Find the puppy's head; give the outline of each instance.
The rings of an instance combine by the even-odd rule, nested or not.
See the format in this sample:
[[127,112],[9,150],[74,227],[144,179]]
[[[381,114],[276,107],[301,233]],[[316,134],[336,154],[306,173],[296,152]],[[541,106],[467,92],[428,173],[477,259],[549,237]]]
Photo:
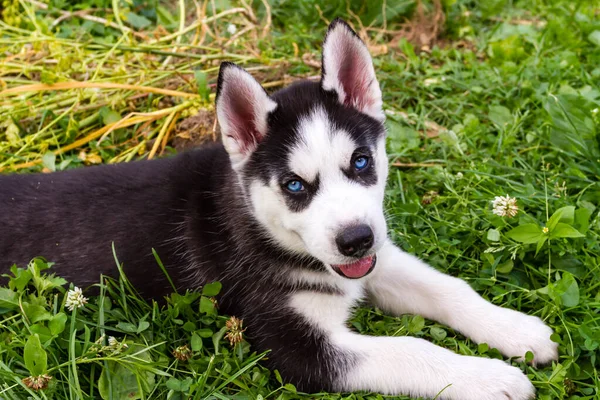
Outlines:
[[375,254],[386,238],[386,226],[382,205],[388,169],[385,151],[385,135],[381,93],[368,49],[352,29],[343,21],[335,20],[329,27],[323,46],[323,68],[320,82],[299,82],[270,96],[250,74],[232,63],[222,63],[219,77],[216,106],[224,144],[239,182],[257,220],[269,233],[273,242],[290,251],[318,259],[333,273],[348,278],[361,278],[370,272],[376,263]]

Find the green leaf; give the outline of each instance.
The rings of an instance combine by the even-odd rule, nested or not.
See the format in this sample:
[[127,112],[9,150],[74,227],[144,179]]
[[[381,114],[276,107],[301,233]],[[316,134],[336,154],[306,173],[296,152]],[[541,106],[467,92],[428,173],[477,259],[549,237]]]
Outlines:
[[53,264],[48,262],[41,258],[34,258],[28,265],[28,269],[32,274],[32,278],[33,284],[38,292],[38,295],[40,295],[44,292],[50,289],[61,286],[67,283],[65,279],[59,277],[55,277],[54,274],[48,274],[46,273],[42,274],[42,272],[50,268]]
[[227,326],[223,326],[220,330],[213,334],[212,339],[213,345],[215,350],[215,354],[220,354],[220,342],[224,336],[227,330]]
[[209,101],[210,91],[208,84],[208,80],[207,75],[204,71],[196,70],[194,73],[195,78],[198,90],[198,93],[204,101]]
[[53,315],[40,305],[28,303],[22,303],[22,307],[25,314],[31,323],[52,319]]
[[58,335],[64,331],[67,319],[67,315],[65,313],[61,312],[53,316],[51,320],[48,322],[48,326],[52,335]]
[[543,234],[541,229],[538,224],[533,223],[529,223],[514,228],[505,234],[506,236],[518,242],[528,244],[533,243],[537,243],[541,238]]
[[559,256],[553,256],[551,260],[552,266],[557,269],[562,271],[566,271],[572,274],[576,277],[580,279],[584,277],[587,272],[587,269],[581,260],[575,256],[570,254],[567,254],[561,257]]
[[496,272],[503,274],[507,274],[511,272],[514,267],[514,263],[513,260],[510,259],[505,262],[501,264],[496,267]]
[[586,237],[570,225],[563,223],[558,223],[555,228],[550,234],[550,238],[573,238]]
[[200,304],[199,308],[200,312],[204,314],[211,315],[216,314],[216,311],[214,303],[212,302],[210,298],[203,296],[202,296],[200,300]]
[[62,286],[66,284],[67,282],[64,278],[53,276],[55,275],[47,275],[42,281],[42,286],[40,287],[44,289],[42,290],[47,290],[53,288]]
[[182,380],[181,380],[174,378],[170,378],[166,383],[167,388],[174,391],[181,392],[185,392],[189,391],[190,388],[193,381],[192,378],[188,377],[186,379]]
[[142,397],[141,391],[137,382],[136,376],[130,369],[119,363],[112,361],[108,361],[108,373],[107,368],[103,368],[98,383],[98,389],[101,397],[106,400],[110,399],[119,400],[132,400],[141,399]]
[[491,265],[494,265],[495,263],[495,259],[493,255],[489,253],[482,253],[481,256],[482,261],[484,261]]
[[177,22],[176,18],[173,16],[168,8],[157,3],[156,7],[157,21],[157,25],[161,25],[165,26],[172,25],[176,24]]
[[439,341],[445,339],[447,335],[446,329],[445,331],[444,329],[437,327],[431,327],[430,329],[430,333],[433,338]]
[[115,111],[105,106],[104,106],[99,109],[99,114],[105,126],[116,122],[120,120],[121,120],[121,115]]
[[576,307],[579,303],[580,297],[579,288],[576,280],[573,275],[567,272],[564,272],[562,278],[557,282],[555,287],[555,291],[559,293],[562,301],[562,304],[566,307]]
[[45,84],[53,84],[59,81],[57,74],[50,70],[45,69],[41,71],[40,76],[40,81]]
[[47,371],[47,355],[41,344],[40,339],[38,334],[32,334],[28,339],[24,347],[24,358],[25,364],[31,376],[37,377],[46,373]]
[[177,391],[182,391],[181,386],[182,388],[182,382],[178,379],[173,377],[173,378],[168,379],[166,383],[166,387],[170,390]]
[[125,322],[120,322],[117,324],[117,328],[123,330],[124,332],[131,333],[136,333],[138,328],[139,327],[134,324]]
[[580,208],[575,211],[574,223],[577,227],[577,230],[583,234],[585,234],[589,228],[590,223],[589,223],[593,210],[586,208]]
[[409,127],[404,126],[397,122],[390,119],[386,122],[387,128],[388,148],[390,153],[396,155],[401,155],[419,147],[421,143],[419,132]]
[[283,385],[283,381],[281,376],[278,370],[274,370],[274,374],[277,381],[280,385]]
[[20,146],[21,141],[20,132],[19,126],[15,122],[8,120],[5,126],[6,128],[4,132],[6,139],[11,147],[15,147]]
[[145,321],[140,321],[139,325],[138,325],[136,333],[138,334],[144,331],[149,328],[150,324],[149,322]]
[[593,30],[588,36],[588,40],[598,47],[600,47],[600,30]]
[[101,397],[106,400],[110,399],[115,400],[134,400],[144,398],[144,393],[148,393],[155,383],[155,374],[147,370],[151,365],[152,359],[147,351],[142,352],[143,346],[135,344],[130,346],[136,354],[136,363],[129,363],[134,367],[130,368],[121,363],[110,360],[106,362],[107,367],[103,368],[98,382],[98,389]]
[[558,222],[563,222],[567,224],[573,224],[574,218],[574,213],[575,207],[571,206],[566,206],[568,207],[563,207],[559,209],[551,216],[547,222],[547,227],[551,234]]
[[297,393],[297,390],[294,385],[290,383],[286,383],[284,386],[284,390],[285,389],[289,392],[293,393]]
[[208,328],[203,328],[196,331],[196,334],[203,338],[208,338],[212,336],[214,331]]
[[33,274],[33,275],[37,277],[41,276],[41,271],[47,270],[51,267],[51,263],[46,262],[44,259],[40,258],[35,258],[28,264],[28,268]]
[[42,157],[42,164],[52,172],[56,171],[56,155],[51,151],[47,151]]
[[202,295],[209,297],[213,297],[218,295],[221,290],[222,286],[223,285],[219,282],[212,282],[214,283],[209,283],[205,285],[202,289]]
[[525,360],[528,364],[529,363],[534,359],[534,355],[531,351],[527,351],[525,355]]
[[417,333],[421,331],[424,327],[425,325],[425,321],[423,317],[419,315],[414,315],[416,316],[413,316],[408,325],[408,329],[410,333]]
[[142,29],[147,27],[151,25],[152,23],[150,20],[145,17],[132,12],[128,12],[126,15],[126,19],[129,24],[135,28],[138,29]]
[[478,353],[481,354],[485,354],[489,349],[489,345],[486,343],[482,343],[478,344]]
[[197,328],[195,323],[190,321],[188,321],[183,325],[183,329],[188,332],[192,332],[196,330]]
[[513,117],[509,109],[503,106],[490,106],[489,110],[488,117],[497,127],[503,129],[505,126],[513,121]]
[[0,308],[3,308],[11,310],[17,310],[19,307],[18,294],[15,292],[7,288],[0,287]]
[[15,289],[18,291],[23,291],[24,289],[31,280],[33,276],[30,271],[22,268],[18,268],[15,264],[10,269],[14,277],[10,277],[9,286],[11,289]]
[[537,243],[535,255],[537,256],[537,255],[542,248],[546,241],[547,241],[548,237],[547,235],[542,235],[540,240]]
[[487,233],[487,238],[489,241],[496,242],[500,241],[500,233],[498,230],[494,229],[489,229]]
[[49,329],[41,323],[40,323],[35,324],[30,326],[30,330],[32,334],[38,334],[41,342],[45,343],[51,340],[53,335],[51,333]]
[[593,120],[592,110],[598,107],[596,104],[577,94],[562,94],[555,96],[551,94],[544,107],[550,116],[552,124],[552,128],[550,134],[550,140],[553,145],[566,152],[581,155],[594,162],[600,154],[598,143],[595,136],[596,132],[595,124]]
[[191,338],[191,347],[192,351],[197,352],[202,350],[203,344],[201,337],[198,334],[194,333]]
[[459,138],[454,130],[444,130],[446,129],[439,131],[439,136],[438,136],[442,141],[446,145],[455,149],[460,153],[462,154],[462,149],[461,147]]

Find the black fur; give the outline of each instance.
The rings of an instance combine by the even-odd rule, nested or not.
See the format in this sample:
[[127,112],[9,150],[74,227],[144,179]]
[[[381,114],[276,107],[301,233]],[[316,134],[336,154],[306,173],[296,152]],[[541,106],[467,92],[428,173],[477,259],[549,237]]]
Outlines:
[[[112,243],[129,279],[144,296],[159,299],[172,291],[150,250],[155,248],[178,289],[195,288],[212,281],[219,281],[224,285],[219,301],[221,311],[245,319],[249,339],[257,351],[271,350],[266,365],[279,369],[283,377],[303,391],[334,390],[333,384],[353,363],[353,355],[342,353],[329,344],[327,337],[290,309],[287,302],[290,294],[301,288],[336,294],[337,288],[327,286],[299,287],[286,279],[292,269],[298,268],[327,273],[324,266],[316,259],[287,252],[273,241],[250,213],[248,202],[222,145],[216,144],[167,159],[92,167],[47,174],[0,176],[0,273],[7,273],[11,265],[25,266],[33,256],[43,256],[56,264],[52,271],[82,287],[97,283],[101,274],[117,277],[117,269],[111,249]],[[258,146],[244,169],[245,176],[267,182],[274,176],[283,184],[288,174],[288,150],[298,139],[295,128],[302,116],[307,115],[317,106],[324,108],[337,127],[349,133],[359,147],[369,149],[384,133],[383,125],[374,119],[339,103],[335,94],[323,90],[319,83],[305,81],[276,92],[271,98],[279,105],[268,117],[268,133]],[[347,176],[371,185],[378,179],[374,174],[366,171],[360,177],[348,167]],[[319,186],[318,180],[312,183],[316,192]],[[295,209],[307,206],[300,202]]]
[[[309,115],[317,107],[323,107],[330,120],[335,122],[335,127],[348,133],[365,155],[371,155],[369,150],[385,132],[383,124],[376,120],[352,108],[340,104],[336,94],[322,89],[320,83],[303,81],[291,85],[273,94],[271,98],[278,103],[278,107],[269,116],[269,133],[251,156],[246,171],[247,175],[260,177],[265,184],[269,182],[275,172],[282,184],[289,180],[289,149],[296,144],[299,138],[297,129],[290,129],[298,126],[301,118]],[[375,184],[378,180],[372,168],[369,173],[363,175],[363,179],[357,179],[368,185]],[[357,178],[354,173],[347,173],[349,177]],[[348,165],[349,172],[353,165]]]
[[[25,266],[32,257],[40,255],[55,263],[53,272],[83,287],[99,282],[100,274],[118,276],[111,248],[112,243],[129,279],[144,296],[159,299],[172,291],[150,250],[154,247],[178,288],[193,288],[218,279],[224,286],[219,301],[222,312],[245,319],[249,339],[257,351],[271,350],[266,364],[279,370],[284,378],[306,391],[332,389],[331,384],[353,362],[350,355],[332,354],[338,351],[329,345],[324,334],[313,329],[285,304],[289,294],[298,289],[284,279],[290,268],[304,268],[327,273],[324,266],[316,260],[288,253],[273,243],[247,210],[246,198],[237,186],[227,153],[220,143],[166,159],[82,168],[49,174],[14,175],[0,177],[0,273],[7,273],[11,265]],[[272,95],[280,105],[269,119],[269,133],[252,156],[245,174],[268,179],[272,175],[286,172],[288,146],[296,140],[290,126],[317,104],[322,105],[357,142],[366,145],[374,142],[382,133],[381,124],[364,115],[340,105],[316,83],[303,82]],[[335,293],[334,287],[303,287],[312,290]]]
[[[312,329],[298,316],[287,310],[286,297],[296,289],[283,278],[290,268],[323,268],[313,260],[305,260],[276,248],[246,211],[242,195],[231,195],[235,188],[228,157],[220,144],[168,159],[84,168],[50,174],[0,176],[0,259],[0,273],[7,273],[11,265],[25,266],[32,256],[41,255],[56,263],[53,269],[57,274],[84,287],[99,281],[100,274],[118,276],[111,249],[112,241],[128,278],[145,297],[160,298],[172,290],[150,251],[154,246],[178,288],[193,288],[218,279],[223,285],[223,293],[219,298],[220,310],[245,320],[249,339],[257,351],[271,350],[266,365],[278,368],[285,379],[308,391],[325,389],[345,367],[325,368],[328,359],[336,359],[324,335]],[[328,287],[304,287],[306,289],[335,293],[335,289]]]

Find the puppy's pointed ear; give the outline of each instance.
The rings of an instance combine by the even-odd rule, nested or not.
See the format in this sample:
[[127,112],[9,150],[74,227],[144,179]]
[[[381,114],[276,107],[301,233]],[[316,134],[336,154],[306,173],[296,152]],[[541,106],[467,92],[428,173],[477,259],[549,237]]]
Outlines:
[[330,25],[323,46],[322,69],[322,79],[321,83],[323,90],[334,91],[337,95],[339,102],[347,106],[352,107],[380,121],[384,121],[385,117],[382,107],[382,94],[375,73],[371,57],[367,47],[347,23],[340,19],[335,19]]
[[245,70],[230,62],[221,63],[217,87],[216,104],[217,117],[221,128],[223,144],[230,156],[234,169],[240,169],[259,143],[267,133],[267,119],[270,112],[274,111],[277,105],[268,95],[259,83]]

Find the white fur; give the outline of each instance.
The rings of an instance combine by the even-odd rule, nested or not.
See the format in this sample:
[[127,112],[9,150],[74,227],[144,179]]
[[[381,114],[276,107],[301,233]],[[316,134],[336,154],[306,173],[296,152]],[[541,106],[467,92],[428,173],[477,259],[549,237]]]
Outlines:
[[[271,100],[259,83],[247,72],[237,67],[226,67],[223,72],[223,80],[220,94],[216,104],[217,117],[221,128],[223,144],[229,154],[234,170],[240,170],[258,143],[256,142],[250,143],[244,142],[240,130],[244,129],[244,124],[239,122],[253,123],[261,137],[267,133],[267,120],[268,114],[276,109],[277,103]],[[243,103],[252,110],[253,121],[235,121],[240,119],[235,115],[237,111],[232,105],[232,96],[243,99]]]
[[347,375],[342,377],[338,385],[339,389],[345,391],[366,390],[395,395],[402,394],[417,397],[433,398],[439,394],[439,398],[455,400],[527,400],[534,396],[534,388],[526,376],[517,368],[511,366],[500,360],[487,359],[467,356],[461,356],[421,339],[406,337],[372,337],[358,335],[351,333],[333,335],[334,342],[340,347],[355,351],[361,358],[357,365]]
[[290,151],[290,160],[288,164],[291,171],[308,182],[313,182],[319,174],[326,172],[329,167],[338,170],[350,166],[351,157],[357,146],[349,135],[342,131],[335,131],[328,118],[327,114],[323,108],[316,108],[310,115],[301,119],[298,129],[299,133],[299,142]]
[[[349,89],[354,92],[354,96],[349,102],[360,111],[380,121],[385,121],[385,115],[382,108],[382,94],[375,73],[371,57],[365,44],[343,24],[338,23],[327,35],[323,48],[323,76],[322,85],[325,90],[332,90],[336,92],[340,103],[346,104]],[[352,60],[356,73],[345,80],[341,77],[340,71],[348,66],[348,59]],[[352,90],[359,86],[367,90]]]
[[[338,348],[354,354],[358,359],[347,372],[341,374],[336,386],[341,391],[366,390],[390,394],[434,397],[441,391],[440,398],[462,400],[484,400],[501,399],[524,400],[534,397],[534,389],[528,379],[519,369],[499,360],[461,356],[421,339],[406,337],[375,337],[359,335],[349,330],[345,324],[352,309],[362,297],[365,289],[376,304],[394,314],[418,313],[449,325],[477,341],[485,341],[509,356],[522,356],[528,350],[533,350],[537,361],[546,362],[557,358],[556,344],[550,341],[551,330],[537,318],[495,306],[482,299],[464,281],[442,274],[387,242],[378,253],[378,263],[373,273],[364,279],[337,281],[335,285],[343,294],[329,294],[304,291],[292,294],[289,305],[304,317],[315,328],[327,334],[332,344]],[[305,282],[315,283],[319,281],[318,273],[306,273]],[[300,272],[295,279],[302,279]]]
[[348,225],[361,223],[369,225],[375,234],[374,251],[381,247],[386,237],[386,225],[382,207],[387,171],[387,159],[385,153],[385,140],[383,136],[372,151],[373,160],[378,178],[377,184],[368,187],[352,181],[344,175],[343,170],[349,168],[352,155],[358,146],[347,133],[335,129],[322,108],[317,108],[299,124],[300,141],[290,152],[290,170],[309,183],[319,175],[319,191],[306,209],[299,212],[290,211],[284,200],[279,182],[273,180],[267,187],[257,180],[251,183],[249,193],[254,209],[254,214],[278,242],[290,250],[315,257],[327,265],[338,264],[354,261],[340,254],[335,243],[335,238],[339,231]]
[[409,313],[422,315],[450,326],[479,343],[485,343],[500,350],[504,355],[511,357],[523,357],[527,351],[533,351],[535,363],[546,363],[557,358],[557,344],[550,340],[552,330],[536,317],[493,305],[482,298],[463,280],[446,275],[430,267],[415,257],[404,252],[388,241],[378,253],[378,264],[367,280],[367,288],[374,303],[384,310],[396,315]]

